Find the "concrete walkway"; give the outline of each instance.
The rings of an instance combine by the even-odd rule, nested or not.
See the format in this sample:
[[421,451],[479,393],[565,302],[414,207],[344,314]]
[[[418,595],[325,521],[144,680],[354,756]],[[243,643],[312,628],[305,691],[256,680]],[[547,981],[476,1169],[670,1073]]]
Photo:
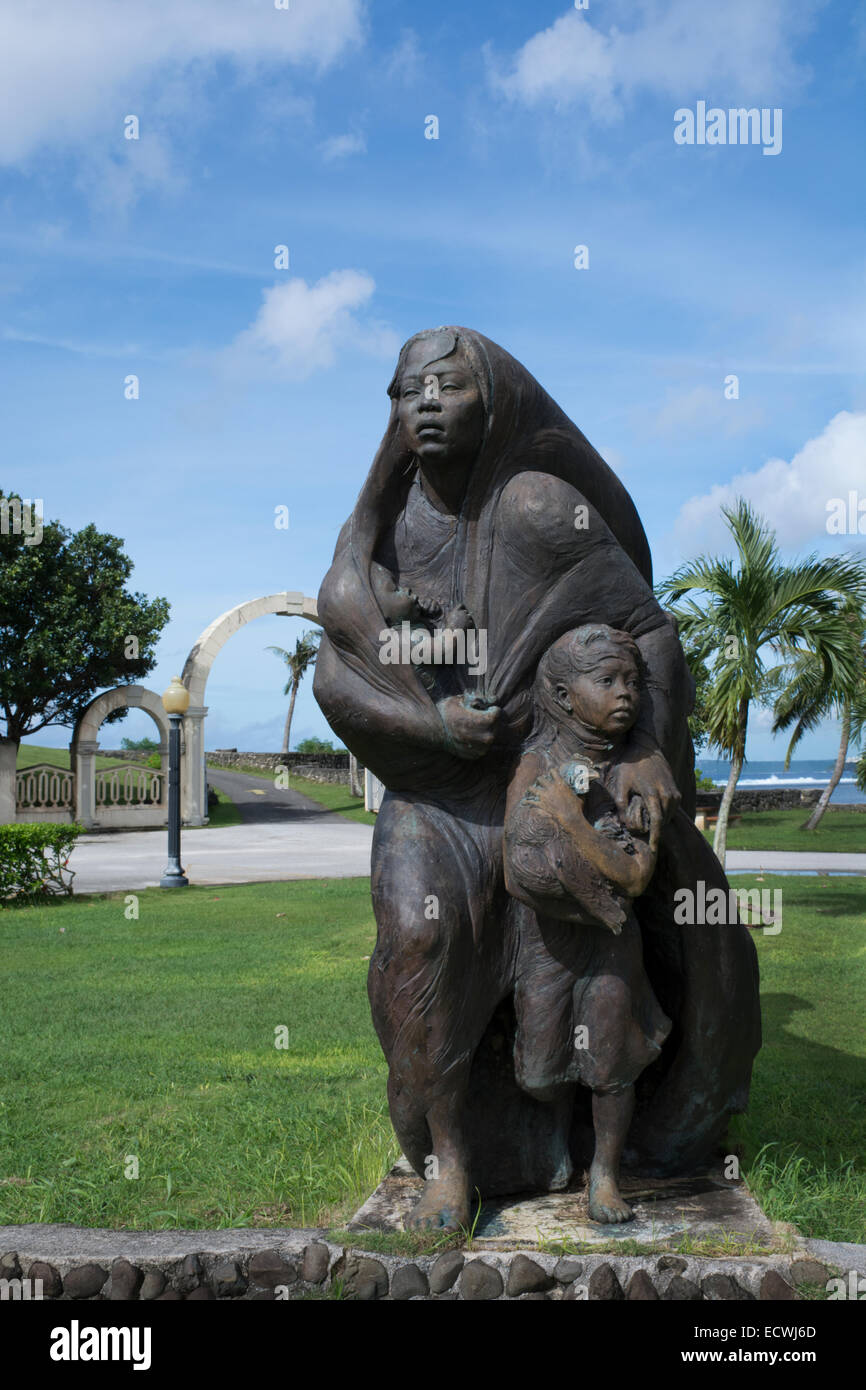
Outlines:
[[[277,789],[270,777],[257,778],[225,770],[208,770],[208,780],[233,798],[244,823],[232,827],[188,829],[182,833],[182,863],[191,883],[206,885],[285,880],[313,877],[352,877],[369,875],[373,828],[344,818],[295,791]],[[167,834],[162,830],[88,835],[80,839],[71,857],[75,893],[131,891],[157,885],[167,862]],[[729,871],[852,873],[866,875],[866,854],[821,852],[729,851],[726,858]]]
[[[221,828],[190,829],[183,831],[181,861],[190,883],[211,885],[296,879],[368,876],[373,829],[333,814],[325,820],[289,825],[255,824]],[[77,894],[134,890],[157,886],[167,862],[167,837],[161,832],[133,832],[124,834],[82,836],[73,852],[69,866],[75,871],[74,890]]]
[[728,850],[726,858],[726,870],[762,870],[775,873],[796,872],[840,872],[866,875],[866,853],[833,852],[745,851]]
[[[225,828],[184,830],[182,841],[182,863],[191,883],[208,885],[321,877],[352,877],[369,875],[373,828],[321,811],[302,820],[261,822]],[[72,855],[71,866],[76,873],[74,888],[77,893],[132,891],[157,885],[165,867],[167,854],[165,833],[158,831],[82,836]],[[729,851],[727,869],[774,873],[815,871],[866,874],[866,855],[834,854],[761,853]]]
[[[315,877],[330,878],[365,876],[369,874],[373,827],[351,821],[290,790],[276,790],[272,779],[209,771],[209,781],[227,792],[236,803],[244,823],[230,827],[186,829],[182,832],[181,861],[191,884],[209,885],[286,880]],[[157,886],[167,863],[167,836],[164,830],[84,835],[78,842],[70,859],[76,893],[131,891]]]

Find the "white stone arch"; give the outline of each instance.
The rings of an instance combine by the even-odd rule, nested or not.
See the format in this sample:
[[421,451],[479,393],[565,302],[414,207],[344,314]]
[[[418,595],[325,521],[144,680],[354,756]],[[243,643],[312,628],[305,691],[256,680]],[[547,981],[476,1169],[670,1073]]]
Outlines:
[[207,818],[204,721],[208,711],[205,702],[206,683],[215,658],[228,639],[243,626],[257,618],[269,615],[297,616],[319,625],[316,599],[306,596],[301,591],[287,591],[246,601],[225,612],[205,629],[191,649],[184,666],[181,680],[190,692],[190,705],[184,719],[186,756],[182,773],[182,799],[186,823],[193,826],[206,824]]
[[[75,819],[88,827],[99,825],[138,825],[163,824],[166,819],[166,798],[169,721],[159,696],[140,685],[120,685],[97,696],[86,706],[75,725],[70,748],[70,765],[75,777]],[[121,708],[140,708],[152,717],[159,731],[159,751],[162,761],[162,794],[158,806],[145,806],[97,812],[94,770],[99,730],[107,716]]]

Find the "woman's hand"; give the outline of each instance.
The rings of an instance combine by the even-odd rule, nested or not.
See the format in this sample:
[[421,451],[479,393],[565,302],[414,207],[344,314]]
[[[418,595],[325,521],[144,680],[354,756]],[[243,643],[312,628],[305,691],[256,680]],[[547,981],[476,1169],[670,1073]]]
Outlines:
[[[640,833],[643,807],[649,815],[649,847],[651,854],[656,855],[662,827],[680,805],[681,796],[668,763],[659,750],[648,750],[637,747],[625,753],[624,757],[611,768],[606,782],[621,818],[628,829]],[[632,798],[641,798],[631,806]]]
[[439,701],[437,706],[446,734],[449,747],[460,757],[469,760],[474,760],[484,756],[492,746],[496,735],[496,728],[501,712],[499,706],[478,707],[466,704],[463,697],[454,695]]

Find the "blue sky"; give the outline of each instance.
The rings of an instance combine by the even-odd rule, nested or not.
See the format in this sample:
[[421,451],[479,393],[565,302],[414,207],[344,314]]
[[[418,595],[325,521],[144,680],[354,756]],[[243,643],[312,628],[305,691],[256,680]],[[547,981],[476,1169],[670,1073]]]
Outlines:
[[[45,514],[75,529],[90,521],[124,538],[138,588],[173,605],[150,685],[160,692],[209,621],[242,600],[288,588],[315,594],[383,432],[394,353],[409,334],[437,323],[464,322],[504,345],[536,375],[624,479],[645,522],[659,578],[699,551],[725,548],[718,506],[742,491],[770,519],[786,555],[865,548],[866,535],[828,536],[827,501],[854,491],[866,501],[866,260],[863,182],[865,11],[833,1],[591,0],[587,9],[542,0],[416,7],[390,0],[288,0],[152,0],[140,7],[100,0],[6,5],[0,23],[0,389],[5,442],[2,488],[44,499]],[[283,669],[266,645],[293,646],[302,623],[273,617],[249,625],[223,648],[208,684],[208,747],[277,748],[284,717]],[[674,143],[675,110],[707,107],[782,110],[782,147]],[[297,705],[293,740],[328,731],[306,682]],[[748,755],[770,758],[782,747],[755,712]],[[831,723],[802,744],[802,756],[825,756],[837,742]],[[122,731],[149,733],[147,717],[133,713]],[[127,375],[139,376],[139,400],[123,398]],[[289,246],[289,270],[274,268],[276,246]],[[69,731],[53,728],[37,741],[64,744]],[[574,268],[576,245],[589,247],[589,268]],[[289,530],[273,526],[279,505],[290,508]],[[739,398],[725,399],[725,377],[738,377]],[[124,138],[127,116],[138,117],[138,140]],[[424,137],[435,114],[439,139]]]

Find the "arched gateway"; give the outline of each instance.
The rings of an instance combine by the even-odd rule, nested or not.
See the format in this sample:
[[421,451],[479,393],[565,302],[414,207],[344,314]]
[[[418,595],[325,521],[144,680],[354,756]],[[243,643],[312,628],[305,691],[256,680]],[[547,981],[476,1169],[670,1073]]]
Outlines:
[[[167,812],[166,779],[169,723],[159,695],[136,684],[117,686],[97,696],[87,705],[76,724],[70,746],[70,766],[74,779],[75,819],[89,828],[154,826],[165,825]],[[159,753],[162,759],[163,774],[149,772],[143,767],[131,767],[114,772],[96,775],[95,770],[99,728],[108,715],[125,708],[140,708],[153,719],[159,734]],[[100,779],[110,785],[97,786]]]
[[298,616],[319,624],[316,600],[299,592],[288,591],[247,601],[236,606],[213,621],[202,633],[190,651],[182,673],[182,681],[190,693],[190,705],[184,718],[185,753],[182,788],[182,802],[185,822],[191,826],[203,825],[207,818],[204,724],[207,708],[204,703],[206,683],[215,658],[227,640],[248,622],[266,615]]

